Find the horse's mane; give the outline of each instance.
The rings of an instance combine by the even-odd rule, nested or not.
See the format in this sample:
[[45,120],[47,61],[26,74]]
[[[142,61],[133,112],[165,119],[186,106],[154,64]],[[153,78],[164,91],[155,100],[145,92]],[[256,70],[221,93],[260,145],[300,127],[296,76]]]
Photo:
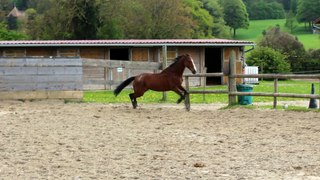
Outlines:
[[183,55],[179,55],[181,56],[177,56],[174,60],[173,62],[169,67],[175,66],[174,65],[178,62],[179,62],[181,58]]

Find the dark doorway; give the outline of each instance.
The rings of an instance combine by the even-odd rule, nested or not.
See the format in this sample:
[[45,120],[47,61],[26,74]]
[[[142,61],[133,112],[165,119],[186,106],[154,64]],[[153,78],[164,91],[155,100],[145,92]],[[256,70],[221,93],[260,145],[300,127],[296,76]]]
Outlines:
[[129,49],[127,48],[114,48],[110,49],[110,60],[129,60]]
[[[222,72],[222,48],[205,48],[205,66],[207,69],[207,73],[217,73]],[[209,85],[218,85],[222,84],[222,78],[220,77],[207,77],[206,80],[206,84]]]

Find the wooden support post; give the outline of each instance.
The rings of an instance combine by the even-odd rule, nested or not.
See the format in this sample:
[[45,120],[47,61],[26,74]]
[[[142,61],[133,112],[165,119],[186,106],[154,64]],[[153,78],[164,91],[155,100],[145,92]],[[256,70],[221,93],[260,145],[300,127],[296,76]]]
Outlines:
[[234,105],[238,102],[235,101],[237,100],[235,95],[230,94],[231,93],[236,92],[236,78],[233,76],[236,75],[236,55],[234,50],[232,50],[230,54],[229,61],[230,73],[228,79],[229,81],[229,106]]
[[[276,77],[274,80],[274,93],[278,93],[278,80]],[[278,97],[274,96],[273,108],[276,109],[277,105],[277,98]]]
[[186,89],[188,93],[186,94],[185,101],[185,106],[187,111],[190,111],[190,101],[189,86],[189,78],[187,75],[185,78],[185,83]]
[[[206,89],[206,79],[207,79],[205,75],[204,77],[200,78],[202,79],[203,87],[203,91],[207,90]],[[204,92],[203,96],[203,100],[205,103],[205,98],[206,94]],[[204,73],[207,73],[207,69],[205,66],[204,71]]]
[[[104,90],[108,89],[107,88],[107,69],[108,68],[104,67]],[[111,89],[111,88],[110,87],[110,89]]]
[[109,74],[108,72],[109,79],[108,77],[109,81],[109,88],[112,89],[113,79],[114,81],[113,76],[113,68],[108,68]]
[[[164,45],[162,47],[162,70],[166,68],[167,66],[167,47],[168,46]],[[162,101],[166,101],[167,99],[167,94],[168,93],[164,92],[163,93]]]

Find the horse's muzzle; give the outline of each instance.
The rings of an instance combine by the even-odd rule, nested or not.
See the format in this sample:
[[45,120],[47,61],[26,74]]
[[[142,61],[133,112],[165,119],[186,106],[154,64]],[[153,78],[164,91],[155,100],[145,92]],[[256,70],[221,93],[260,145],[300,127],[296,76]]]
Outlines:
[[193,74],[197,74],[195,73],[198,71],[194,70],[192,72]]

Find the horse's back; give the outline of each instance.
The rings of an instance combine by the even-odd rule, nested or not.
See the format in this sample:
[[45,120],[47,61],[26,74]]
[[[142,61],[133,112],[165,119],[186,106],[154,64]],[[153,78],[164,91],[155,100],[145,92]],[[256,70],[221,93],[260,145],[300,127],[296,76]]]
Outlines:
[[179,82],[179,78],[175,78],[165,73],[146,73],[142,74],[138,75],[140,76],[136,76],[136,78],[134,82],[134,88],[144,88],[156,91],[167,91],[171,90],[176,86],[181,84],[181,82]]

